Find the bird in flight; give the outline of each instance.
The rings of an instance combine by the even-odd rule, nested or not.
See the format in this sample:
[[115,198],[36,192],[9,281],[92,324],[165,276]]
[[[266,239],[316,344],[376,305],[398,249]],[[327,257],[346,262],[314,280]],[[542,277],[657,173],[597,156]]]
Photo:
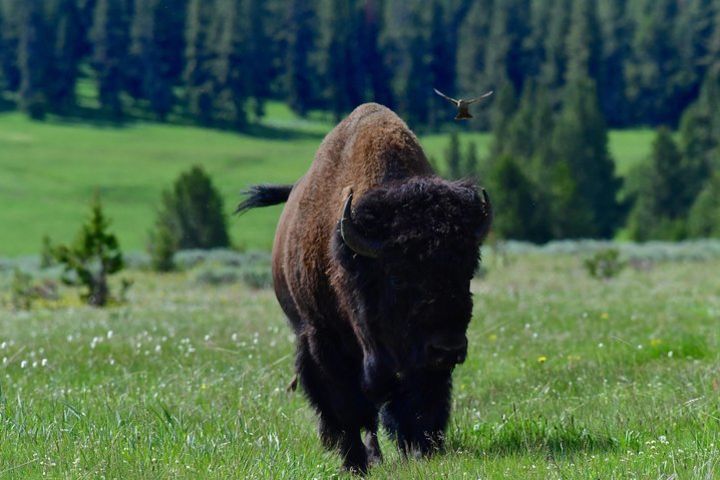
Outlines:
[[484,94],[479,97],[471,99],[462,99],[458,100],[450,97],[444,94],[435,88],[433,89],[435,93],[444,98],[450,102],[457,107],[457,115],[455,116],[455,120],[460,120],[474,118],[469,112],[469,105],[470,105],[493,94],[493,91],[490,91]]

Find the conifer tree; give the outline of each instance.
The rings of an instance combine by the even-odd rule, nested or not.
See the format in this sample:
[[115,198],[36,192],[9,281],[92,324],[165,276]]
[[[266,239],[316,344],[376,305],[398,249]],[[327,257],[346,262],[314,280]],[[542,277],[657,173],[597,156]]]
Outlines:
[[126,4],[124,0],[97,0],[95,8],[91,33],[91,39],[93,47],[93,55],[92,64],[97,76],[100,103],[103,109],[113,118],[120,118],[123,113],[121,98],[121,94],[124,81],[123,74],[123,67],[127,59],[128,31]]
[[514,89],[510,83],[506,83],[501,88],[497,95],[493,111],[492,122],[493,141],[491,148],[491,158],[498,157],[504,149],[503,145],[507,138],[508,129],[517,108],[517,99]]
[[229,246],[230,242],[226,224],[222,198],[209,177],[202,168],[196,166],[185,172],[176,180],[171,193],[167,194],[157,224],[173,229],[177,247],[185,249],[196,248],[204,249]]
[[[416,29],[410,35],[407,45],[408,65],[401,82],[400,108],[404,113],[408,123],[414,127],[427,123],[430,112],[432,74],[427,53],[429,45],[424,29]],[[417,25],[425,23],[419,10],[413,10],[411,24]]]
[[185,30],[187,18],[188,0],[158,0],[154,9],[155,20],[153,32],[159,55],[160,70],[163,77],[173,84],[179,83],[183,74],[185,57]]
[[19,96],[19,107],[33,119],[42,119],[45,115],[47,108],[47,98],[45,90],[50,59],[47,53],[47,43],[48,37],[43,8],[43,0],[27,0],[17,7],[20,17],[20,34],[18,50],[18,61],[21,77]]
[[493,230],[502,238],[540,242],[547,241],[547,235],[544,231],[547,227],[546,220],[540,216],[536,206],[535,187],[516,160],[508,155],[502,155],[497,159],[492,168],[489,177],[489,189],[492,193],[493,211],[494,211]]
[[[431,6],[430,30],[429,39],[429,51],[430,57],[428,66],[431,86],[445,92],[452,92],[454,89],[453,80],[454,76],[453,74],[454,64],[450,62],[449,39],[448,31],[445,20],[445,13],[442,3],[438,0],[433,0]],[[437,96],[430,97],[429,115],[428,119],[431,127],[435,127],[438,122],[438,115],[440,107],[445,100]]]
[[7,2],[4,4],[0,3],[0,90],[17,91],[20,86],[21,77],[18,62],[18,48],[20,33],[20,21],[23,15],[20,9],[22,4],[18,2]]
[[718,72],[709,72],[705,79],[698,100],[686,110],[681,120],[680,131],[682,158],[686,177],[684,182],[682,191],[677,193],[683,196],[685,202],[689,204],[693,201],[695,196],[702,188],[704,183],[714,169],[718,169],[717,159],[720,152],[720,71]]
[[[459,91],[464,92],[482,91],[488,88],[493,88],[500,90],[502,86],[491,86],[490,82],[485,73],[486,48],[488,48],[488,41],[491,17],[488,13],[492,7],[492,0],[479,0],[473,2],[459,29],[459,37],[464,41],[459,41],[457,47],[457,86]],[[486,129],[490,126],[489,113],[483,111],[471,121],[471,127]],[[445,90],[446,94],[452,95],[454,94]]]
[[[211,67],[212,79],[215,93],[214,116],[223,123],[232,125],[236,128],[242,128],[247,124],[246,102],[251,92],[251,84],[253,80],[246,73],[254,68],[250,58],[248,48],[249,42],[248,37],[247,18],[244,14],[241,4],[234,0],[221,0],[221,4],[226,7],[222,10],[222,15],[216,17],[217,26],[215,30],[217,37],[212,43],[215,47],[215,60]],[[256,101],[261,101],[261,97],[256,97]],[[256,115],[262,113],[256,110]]]
[[688,221],[688,235],[694,238],[720,238],[720,169],[714,175],[706,184],[704,188],[697,197],[690,211]]
[[82,21],[79,9],[75,0],[58,0],[56,15],[54,19],[55,27],[53,42],[53,57],[49,70],[49,78],[52,78],[52,82],[47,82],[46,89],[50,106],[55,112],[66,113],[75,105],[75,92],[79,66],[83,54]]
[[720,2],[714,1],[710,10],[711,14],[711,23],[709,37],[706,47],[706,55],[701,64],[707,65],[707,72],[714,74],[720,73]]
[[532,84],[525,87],[517,109],[512,114],[504,131],[502,140],[498,141],[499,154],[505,154],[522,161],[527,161],[532,157],[536,147],[533,143],[535,125],[533,123],[535,108],[535,88]]
[[675,28],[673,42],[675,46],[675,57],[672,62],[676,64],[677,73],[676,80],[675,95],[682,97],[682,101],[677,102],[679,112],[687,106],[684,102],[696,95],[696,87],[701,83],[707,67],[707,60],[708,49],[711,45],[711,38],[713,31],[713,0],[686,0],[673,18]]
[[313,104],[315,93],[313,87],[316,74],[310,60],[315,47],[316,35],[314,25],[317,20],[314,0],[291,0],[287,13],[288,33],[285,62],[287,71],[286,86],[290,108],[301,116],[305,116]]
[[685,179],[680,151],[673,140],[671,132],[665,128],[660,128],[653,144],[650,162],[642,172],[642,179],[635,203],[628,222],[628,232],[636,240],[643,241],[651,239],[680,240],[685,234],[685,217],[690,206],[682,193]]
[[621,182],[614,174],[614,164],[608,150],[608,140],[606,126],[598,106],[595,86],[591,80],[583,80],[570,87],[567,100],[559,118],[553,136],[553,153],[559,162],[566,163],[570,173],[577,186],[576,192],[578,196],[576,204],[578,208],[588,208],[588,214],[585,223],[576,225],[574,236],[607,238],[612,236],[621,219],[622,212],[617,197]]
[[524,80],[524,67],[527,60],[523,40],[527,34],[527,30],[529,26],[529,0],[505,0],[493,4],[489,34],[485,60],[485,73],[489,85],[493,88],[499,88],[507,82],[511,83],[516,92],[521,91]]
[[[495,165],[491,168],[497,178],[498,172],[512,172],[511,168],[519,168],[522,164],[522,177],[518,181],[521,187],[528,190],[521,195],[532,200],[532,213],[523,214],[525,224],[522,239],[538,242],[544,242],[550,239],[555,219],[551,216],[556,178],[556,170],[555,159],[550,150],[554,122],[551,108],[544,89],[531,82],[525,88],[518,108],[511,114],[509,119],[500,128],[502,132],[501,137],[497,138],[492,148],[494,159],[501,158],[511,159],[513,164]],[[562,188],[568,187],[564,182]]]
[[203,125],[212,125],[214,116],[213,105],[214,90],[212,70],[213,54],[211,46],[211,25],[214,10],[212,3],[204,0],[189,0],[186,33],[186,47],[184,79],[187,109],[191,116],[199,123]]
[[270,91],[269,87],[272,80],[271,56],[267,53],[272,50],[272,41],[267,32],[267,18],[268,14],[265,5],[267,0],[245,0],[247,4],[247,22],[245,26],[247,33],[245,37],[246,45],[245,49],[247,58],[247,64],[252,67],[246,69],[248,94],[253,99],[253,112],[256,118],[264,117],[264,101],[269,95]]
[[335,118],[338,122],[344,113],[349,111],[362,101],[362,87],[360,63],[361,59],[358,38],[358,12],[356,0],[324,0],[323,19],[324,27],[322,47],[322,59],[324,83],[330,111],[334,114]]
[[151,110],[159,120],[164,120],[172,108],[173,102],[172,84],[161,60],[161,48],[158,43],[157,32],[157,25],[162,22],[162,18],[158,16],[159,2],[155,0],[135,0],[135,6],[131,29],[131,37],[130,58],[134,69],[138,97],[147,99]]
[[[540,67],[539,82],[551,92],[557,92],[562,85],[564,79],[567,66],[567,57],[566,40],[570,26],[571,0],[559,0],[552,2],[547,35],[544,39],[544,61]],[[558,95],[552,95],[553,107],[559,103],[560,99]]]
[[391,82],[392,78],[392,73],[384,54],[381,36],[385,27],[384,15],[386,0],[364,0],[362,7],[361,32],[361,52],[365,90],[372,95],[365,93],[365,98],[371,98],[376,102],[392,108],[394,104],[394,99]]
[[676,91],[678,70],[677,53],[674,42],[673,19],[677,14],[677,2],[673,0],[643,0],[641,13],[637,16],[638,21],[632,40],[632,54],[625,67],[628,100],[633,104],[634,121],[656,124],[670,124],[674,118],[672,112],[676,112],[681,99]]
[[596,0],[572,1],[570,27],[566,41],[567,62],[566,83],[570,84],[588,78],[597,81],[599,74],[599,68],[601,64],[601,38],[598,24]]
[[63,281],[72,285],[82,285],[88,290],[82,295],[89,305],[100,307],[105,306],[110,298],[110,292],[107,279],[111,275],[120,271],[124,266],[123,256],[116,236],[108,230],[110,223],[103,211],[99,197],[96,195],[91,206],[91,213],[87,221],[82,227],[74,244],[69,246],[62,245],[55,247],[53,251],[56,261],[63,265],[64,269]]
[[623,126],[629,123],[626,91],[624,63],[629,54],[630,26],[625,0],[607,0],[599,3],[599,12],[602,37],[602,59],[600,63],[598,84],[603,85],[602,93],[599,98],[600,106],[609,126]]
[[5,29],[7,25],[4,16],[3,5],[0,1],[0,93],[4,90],[5,86],[5,82],[4,78],[5,74],[3,66],[4,66],[4,58],[6,54],[5,51],[5,43],[6,41],[2,33]]

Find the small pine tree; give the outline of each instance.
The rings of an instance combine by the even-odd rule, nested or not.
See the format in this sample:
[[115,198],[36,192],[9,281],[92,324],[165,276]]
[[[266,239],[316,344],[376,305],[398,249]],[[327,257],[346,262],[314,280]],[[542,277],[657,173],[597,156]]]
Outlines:
[[44,269],[53,266],[55,263],[54,253],[54,249],[52,245],[50,237],[48,235],[44,235],[42,239],[42,247],[40,257],[40,267]]
[[99,197],[97,194],[92,201],[90,218],[83,226],[74,244],[70,246],[60,245],[54,249],[54,257],[64,268],[63,282],[73,285],[83,285],[87,290],[83,297],[89,305],[100,307],[106,305],[110,297],[110,293],[107,280],[108,276],[120,271],[124,267],[123,257],[116,236],[109,232],[109,220],[105,217]]
[[[175,182],[172,190],[163,196],[163,204],[156,221],[156,229],[151,235],[151,242],[157,243],[150,250],[160,258],[168,255],[173,248],[190,249],[209,249],[229,246],[230,242],[223,210],[223,200],[210,179],[201,167],[196,166],[181,175]],[[169,236],[167,230],[172,231],[172,242]]]
[[453,132],[450,137],[448,148],[445,153],[445,157],[448,177],[452,179],[459,179],[462,175],[462,163],[460,143],[458,133]]

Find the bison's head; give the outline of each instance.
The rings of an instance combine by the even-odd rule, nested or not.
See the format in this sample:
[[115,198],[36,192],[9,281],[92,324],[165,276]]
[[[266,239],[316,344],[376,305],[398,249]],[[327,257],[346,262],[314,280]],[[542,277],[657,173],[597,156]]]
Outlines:
[[345,285],[344,291],[353,313],[354,327],[364,351],[364,384],[369,393],[382,397],[411,370],[451,370],[456,364],[464,361],[467,349],[466,331],[471,315],[472,305],[470,282],[478,265],[480,244],[487,233],[491,222],[491,210],[487,195],[468,182],[450,182],[434,177],[424,177],[390,184],[370,190],[361,197],[353,208],[351,195],[346,199],[335,237],[335,254],[341,266]]

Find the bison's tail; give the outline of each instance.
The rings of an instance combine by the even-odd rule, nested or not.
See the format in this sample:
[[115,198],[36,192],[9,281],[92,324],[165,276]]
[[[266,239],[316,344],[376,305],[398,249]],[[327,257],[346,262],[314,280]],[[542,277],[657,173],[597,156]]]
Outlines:
[[292,190],[293,185],[255,185],[242,193],[247,196],[238,206],[235,211],[236,214],[241,214],[255,207],[262,207],[274,205],[286,202]]

